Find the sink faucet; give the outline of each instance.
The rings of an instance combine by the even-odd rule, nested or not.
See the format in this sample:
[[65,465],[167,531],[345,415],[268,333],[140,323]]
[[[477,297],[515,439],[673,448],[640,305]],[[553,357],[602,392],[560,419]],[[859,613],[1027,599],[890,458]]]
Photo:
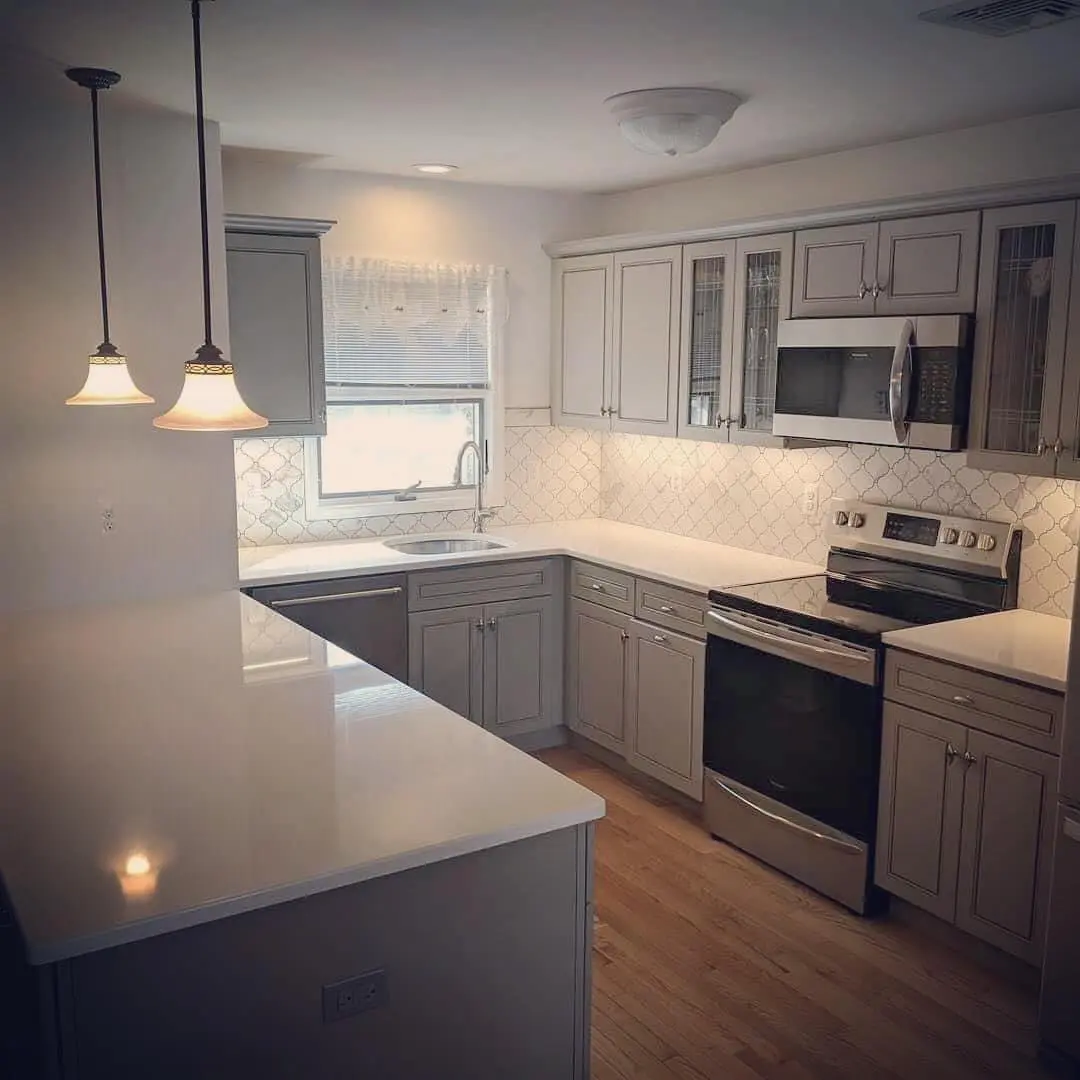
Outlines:
[[463,445],[458,453],[452,480],[453,486],[458,487],[462,486],[462,478],[463,464],[466,453],[471,449],[475,452],[477,460],[476,502],[473,517],[474,532],[479,533],[484,532],[484,526],[486,521],[494,516],[494,512],[483,509],[482,484],[484,467],[483,454],[479,444],[474,440],[468,440]]

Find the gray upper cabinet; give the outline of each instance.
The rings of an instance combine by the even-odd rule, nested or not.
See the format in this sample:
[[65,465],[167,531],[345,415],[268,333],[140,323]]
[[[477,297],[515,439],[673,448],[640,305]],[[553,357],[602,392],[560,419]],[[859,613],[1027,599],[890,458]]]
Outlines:
[[876,222],[797,231],[795,235],[794,287],[792,313],[794,317],[869,315],[874,313],[874,298],[871,292],[877,265],[878,227]]
[[1041,963],[1048,905],[1058,758],[981,732],[971,731],[967,743],[964,807],[956,917],[957,926],[1034,964]]
[[791,311],[794,234],[786,233],[742,239],[737,242],[735,257],[733,357],[731,365],[730,418],[729,434],[731,442],[781,446],[782,440],[772,435],[777,363],[777,333],[779,321],[789,319]]
[[796,317],[862,315],[968,313],[975,309],[980,213],[974,211],[798,231],[795,236],[795,262],[792,313]]
[[614,257],[614,313],[612,338],[614,379],[612,426],[615,431],[662,436],[676,436],[681,303],[682,249],[678,245],[637,251],[619,252]]
[[677,433],[680,437],[716,441],[728,441],[732,418],[729,406],[731,380],[733,317],[736,289],[734,280],[736,241],[724,240],[688,245],[683,248],[681,336]]
[[963,726],[887,701],[884,708],[881,784],[875,878],[880,887],[950,922],[954,919],[964,787],[962,756],[968,733]]
[[324,230],[331,223],[295,223],[298,230],[309,224],[309,233],[286,234],[279,231],[259,232],[257,219],[244,219],[244,228],[232,227],[229,220],[226,231],[226,254],[231,356],[237,367],[237,385],[248,404],[271,421],[265,435],[322,435],[326,429],[326,397],[324,369],[320,239],[316,224]]
[[411,686],[459,715],[479,724],[483,723],[483,653],[485,626],[483,607],[475,606],[413,613],[409,617],[409,681]]
[[970,313],[975,310],[980,214],[975,211],[881,222],[879,230],[877,269],[872,289],[876,299],[875,315],[943,314]]
[[629,627],[630,647],[628,711],[626,730],[626,759],[629,764],[699,801],[702,796],[702,740],[704,709],[705,642],[662,630],[634,620]]
[[560,641],[556,601],[552,596],[533,599],[485,605],[484,657],[483,720],[485,727],[502,736],[518,735],[552,726],[558,721],[553,714],[561,682]]
[[553,423],[586,428],[610,428],[609,411],[613,398],[612,350],[614,261],[611,254],[558,259],[553,262],[552,301],[553,323]]
[[[983,217],[968,463],[976,468],[1053,476],[1077,451],[1066,452],[1061,432],[1062,396],[1075,221],[1075,203],[1067,202],[986,211]],[[1075,382],[1080,375],[1074,363],[1064,386],[1075,414]]]
[[624,750],[631,618],[625,614],[574,598],[570,600],[568,614],[566,717],[569,728],[606,748],[621,754]]

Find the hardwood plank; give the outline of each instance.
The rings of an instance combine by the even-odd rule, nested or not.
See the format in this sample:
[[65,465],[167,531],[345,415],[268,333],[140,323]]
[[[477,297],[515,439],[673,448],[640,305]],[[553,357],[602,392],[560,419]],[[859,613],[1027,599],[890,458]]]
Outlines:
[[570,747],[540,752],[539,758],[603,796],[609,811],[596,833],[596,931],[594,943],[593,1075],[601,1080],[713,1080],[945,1080],[981,1077],[1032,1080],[1050,1075],[1035,1059],[1037,1004],[1030,979],[1026,985],[900,920],[859,918],[708,834],[692,811],[643,787]]

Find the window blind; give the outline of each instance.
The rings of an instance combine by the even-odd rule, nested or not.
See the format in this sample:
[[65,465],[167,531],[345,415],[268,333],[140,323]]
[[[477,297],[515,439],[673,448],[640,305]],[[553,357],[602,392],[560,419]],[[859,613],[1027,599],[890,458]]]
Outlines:
[[325,259],[323,277],[326,382],[331,386],[487,389],[492,385],[492,345],[505,314],[505,272],[497,267],[421,265],[349,258]]

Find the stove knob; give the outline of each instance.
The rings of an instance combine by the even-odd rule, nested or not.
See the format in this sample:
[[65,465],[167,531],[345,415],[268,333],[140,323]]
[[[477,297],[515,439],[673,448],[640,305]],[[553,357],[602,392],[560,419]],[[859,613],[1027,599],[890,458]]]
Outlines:
[[865,524],[866,519],[864,514],[858,512],[854,512],[850,514],[848,522],[849,527],[857,529],[863,527]]
[[996,546],[996,540],[994,536],[990,534],[979,534],[977,541],[977,546],[979,550],[988,552],[993,550]]
[[960,533],[959,540],[960,546],[966,548],[973,548],[976,544],[976,533],[966,530]]
[[834,515],[833,520],[834,525],[839,526],[845,526],[848,524],[849,518],[848,512],[843,510],[837,510]]
[[954,528],[948,527],[942,530],[939,543],[946,545],[952,545],[957,543],[959,539],[959,532]]

